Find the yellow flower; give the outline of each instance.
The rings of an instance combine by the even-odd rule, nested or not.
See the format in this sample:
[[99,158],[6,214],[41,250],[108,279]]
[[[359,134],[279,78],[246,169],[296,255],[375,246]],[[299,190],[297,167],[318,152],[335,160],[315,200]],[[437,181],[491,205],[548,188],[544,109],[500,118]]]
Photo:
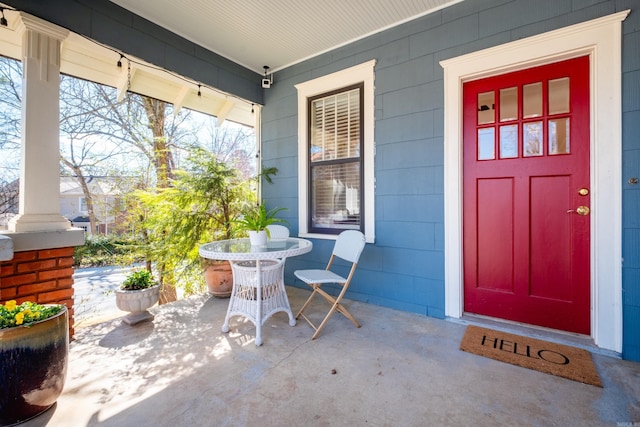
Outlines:
[[15,300],[10,300],[5,303],[5,308],[6,306],[7,310],[13,310],[16,308],[16,304],[17,305]]
[[15,315],[16,325],[20,325],[23,323],[24,317],[24,313],[22,312],[20,312]]

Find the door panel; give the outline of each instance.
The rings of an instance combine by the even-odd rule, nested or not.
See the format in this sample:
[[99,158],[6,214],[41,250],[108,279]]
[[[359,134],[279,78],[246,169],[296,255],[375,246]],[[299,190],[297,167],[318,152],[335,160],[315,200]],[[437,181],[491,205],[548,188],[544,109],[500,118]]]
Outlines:
[[508,178],[478,180],[478,240],[477,287],[486,289],[505,292],[513,292],[513,240],[514,224],[512,207],[513,203],[513,180]]
[[589,182],[589,58],[583,57],[464,84],[463,173],[464,188],[463,207],[465,311],[485,315],[585,334],[590,333],[590,217],[586,210],[590,205]]
[[569,193],[570,179],[566,176],[553,176],[549,177],[532,177],[530,195],[534,208],[531,213],[531,261],[530,272],[531,276],[529,292],[531,296],[570,301],[569,287],[563,285],[571,280],[570,272],[571,268],[570,246],[571,238],[570,215],[558,215],[558,207],[570,206],[571,201]]

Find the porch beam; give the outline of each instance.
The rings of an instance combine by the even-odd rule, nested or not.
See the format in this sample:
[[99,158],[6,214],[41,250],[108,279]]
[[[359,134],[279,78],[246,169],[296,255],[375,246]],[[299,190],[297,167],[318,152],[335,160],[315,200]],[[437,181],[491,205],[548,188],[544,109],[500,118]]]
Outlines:
[[173,112],[174,116],[177,116],[182,107],[189,92],[189,88],[185,85],[180,90],[173,103]]
[[233,108],[235,104],[234,102],[227,98],[221,107],[216,115],[218,124],[218,126],[221,126]]

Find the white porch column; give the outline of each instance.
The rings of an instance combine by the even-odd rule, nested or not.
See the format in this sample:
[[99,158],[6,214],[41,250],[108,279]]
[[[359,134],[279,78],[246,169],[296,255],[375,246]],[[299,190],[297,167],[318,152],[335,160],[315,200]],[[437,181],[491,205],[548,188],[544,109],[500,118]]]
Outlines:
[[68,36],[68,31],[33,16],[22,13],[18,31],[22,30],[22,53],[23,71],[22,94],[22,128],[19,214],[8,223],[8,230],[14,232],[62,230],[71,228],[70,222],[60,215],[59,126],[59,107],[60,61],[61,42]]

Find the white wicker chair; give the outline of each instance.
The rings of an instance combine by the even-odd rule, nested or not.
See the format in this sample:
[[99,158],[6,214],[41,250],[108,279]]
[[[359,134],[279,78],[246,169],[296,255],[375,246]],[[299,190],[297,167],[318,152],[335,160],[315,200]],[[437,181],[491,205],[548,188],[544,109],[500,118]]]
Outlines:
[[[327,265],[326,269],[298,270],[294,272],[295,276],[310,286],[313,290],[311,294],[296,316],[296,320],[301,316],[306,320],[315,331],[311,339],[315,339],[336,310],[352,321],[356,327],[360,328],[360,325],[341,303],[341,301],[348,288],[357,266],[358,261],[365,245],[365,237],[361,232],[354,230],[348,230],[341,233],[336,240],[332,254]],[[318,327],[303,313],[307,308],[317,293],[325,298],[332,306]],[[331,267],[336,257],[352,263],[348,277],[341,276],[331,271]],[[321,286],[327,283],[335,283],[342,286],[342,290],[336,298],[324,291]]]
[[273,224],[266,226],[269,231],[269,239],[275,240],[280,239],[285,239],[289,237],[290,233],[289,229],[285,226],[277,224]]

